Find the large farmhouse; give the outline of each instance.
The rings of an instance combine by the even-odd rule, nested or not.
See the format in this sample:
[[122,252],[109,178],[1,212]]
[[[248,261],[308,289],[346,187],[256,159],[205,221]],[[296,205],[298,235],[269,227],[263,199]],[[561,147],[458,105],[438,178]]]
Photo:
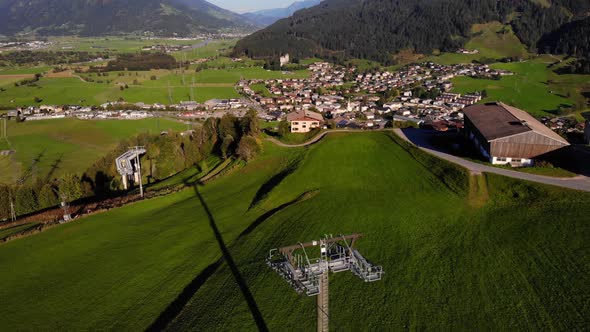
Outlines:
[[513,166],[532,166],[535,158],[570,145],[567,141],[524,111],[515,108],[502,103],[486,103],[488,104],[470,106],[464,109],[465,119],[465,133],[476,145],[484,156],[494,164],[509,164]]
[[293,133],[306,133],[312,130],[312,129],[319,128],[321,123],[323,120],[323,116],[318,113],[306,110],[301,110],[303,111],[294,112],[287,115],[287,120],[290,124],[292,134]]

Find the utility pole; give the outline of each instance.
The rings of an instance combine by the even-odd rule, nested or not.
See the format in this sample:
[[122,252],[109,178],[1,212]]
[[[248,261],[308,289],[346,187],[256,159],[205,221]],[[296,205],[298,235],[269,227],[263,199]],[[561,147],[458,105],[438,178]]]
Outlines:
[[11,219],[13,222],[16,221],[16,215],[13,201],[11,196],[10,189],[9,192],[9,197],[10,205],[11,213],[10,211],[11,217]]
[[140,195],[143,199],[144,197],[144,195],[142,181],[141,166],[140,161],[138,148],[136,147],[137,152],[138,152],[136,155],[136,163],[138,170],[138,174],[140,191]]
[[170,85],[170,81],[168,81],[168,89],[169,101],[171,105],[173,103],[172,98],[172,93]]

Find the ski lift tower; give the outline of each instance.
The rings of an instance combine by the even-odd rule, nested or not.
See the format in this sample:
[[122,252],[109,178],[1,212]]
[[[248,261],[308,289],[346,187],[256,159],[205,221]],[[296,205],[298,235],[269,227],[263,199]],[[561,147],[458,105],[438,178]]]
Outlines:
[[144,154],[147,152],[145,148],[141,146],[137,146],[131,148],[126,152],[117,158],[116,161],[117,170],[122,177],[123,186],[126,191],[129,186],[129,181],[132,180],[136,183],[139,183],[140,189],[140,194],[143,198],[143,190],[141,172],[141,166],[139,156]]
[[[336,237],[327,234],[322,240],[298,244],[271,250],[266,263],[289,283],[299,294],[305,294],[309,296],[317,296],[317,332],[329,332],[329,283],[328,278],[329,272],[335,273],[349,271],[367,283],[381,280],[383,273],[382,267],[372,264],[359,253],[354,247],[355,242],[363,235],[353,234],[348,236],[340,235]],[[320,258],[310,259],[305,248],[316,247],[320,247]]]

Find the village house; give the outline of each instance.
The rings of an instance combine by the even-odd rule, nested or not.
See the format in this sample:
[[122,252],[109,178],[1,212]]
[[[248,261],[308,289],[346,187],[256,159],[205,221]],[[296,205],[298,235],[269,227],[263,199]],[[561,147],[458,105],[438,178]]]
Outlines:
[[323,116],[318,113],[306,110],[301,110],[303,111],[294,112],[287,115],[287,120],[290,124],[292,133],[306,133],[312,130],[312,129],[319,128],[323,120]]

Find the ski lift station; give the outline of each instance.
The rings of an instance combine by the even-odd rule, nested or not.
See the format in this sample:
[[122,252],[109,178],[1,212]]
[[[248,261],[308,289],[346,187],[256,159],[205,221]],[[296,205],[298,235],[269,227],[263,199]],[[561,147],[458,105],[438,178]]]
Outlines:
[[[266,263],[292,286],[296,292],[310,296],[317,296],[317,323],[318,331],[328,331],[329,321],[329,314],[328,276],[329,272],[336,273],[349,271],[365,282],[373,282],[381,280],[383,273],[382,267],[371,263],[354,248],[355,243],[362,235],[358,234],[333,237],[327,234],[322,240],[298,244],[277,249],[271,249]],[[310,258],[306,249],[319,246],[320,252],[320,258]]]
[[123,185],[126,191],[129,187],[129,181],[133,181],[135,183],[140,183],[141,177],[141,169],[139,160],[139,156],[145,154],[147,150],[143,147],[139,146],[138,147],[134,147],[120,156],[116,160],[117,172],[121,175]]

